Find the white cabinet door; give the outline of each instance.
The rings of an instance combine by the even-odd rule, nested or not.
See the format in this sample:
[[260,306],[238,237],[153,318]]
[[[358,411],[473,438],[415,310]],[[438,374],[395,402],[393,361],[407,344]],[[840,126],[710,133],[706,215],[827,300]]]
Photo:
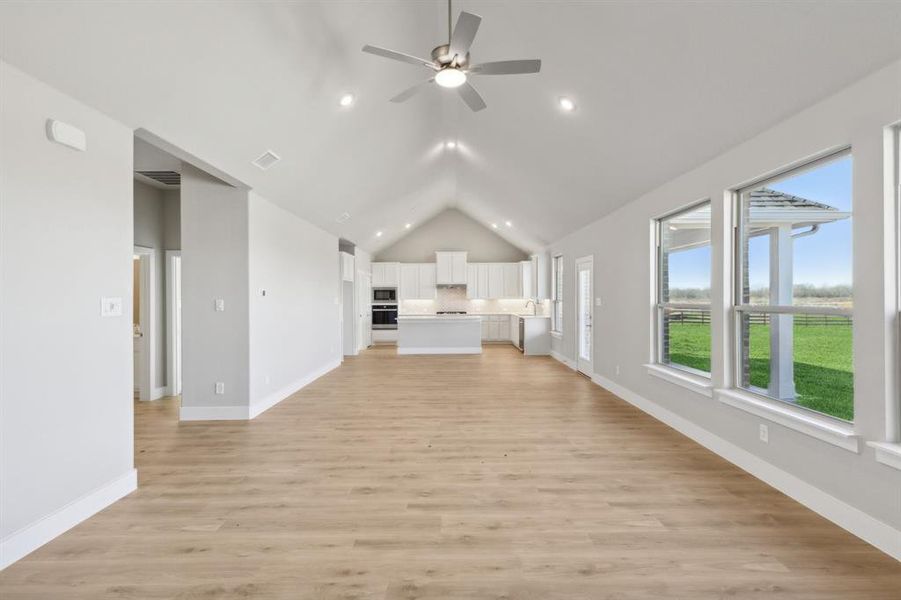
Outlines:
[[452,270],[452,278],[454,284],[462,284],[466,283],[467,271],[467,252],[457,252],[452,254],[451,258]]
[[474,264],[467,264],[467,278],[466,282],[467,290],[467,298],[472,299],[478,298],[478,265]]
[[490,325],[489,321],[490,317],[482,316],[481,319],[481,338],[484,342],[489,340],[489,325]]
[[379,287],[384,286],[383,280],[384,280],[384,263],[371,263],[371,279],[373,287]]
[[398,287],[400,275],[399,272],[400,263],[372,263],[371,267],[372,277],[372,287]]
[[424,263],[419,265],[419,293],[418,298],[423,299],[433,299],[437,296],[436,281],[436,264]]
[[510,326],[510,319],[504,315],[499,318],[499,324],[498,341],[508,341],[511,339]]
[[488,334],[488,338],[490,341],[494,341],[498,340],[500,336],[499,325],[500,325],[496,319],[492,317],[488,324],[489,326]]
[[488,264],[488,292],[486,297],[492,299],[502,298],[504,295],[504,273],[503,264],[497,263]]
[[520,272],[520,267],[519,263],[505,263],[503,266],[503,298],[516,298],[521,297]]
[[452,269],[452,260],[448,252],[436,252],[436,283],[445,285],[453,283],[452,278],[453,274]]
[[508,320],[510,331],[510,339],[514,345],[518,347],[519,343],[519,318],[511,315]]
[[489,271],[490,265],[486,264],[478,264],[477,281],[477,295],[473,297],[481,299],[486,299],[490,297],[489,292]]
[[418,264],[404,264],[400,266],[400,280],[399,293],[400,299],[418,299],[420,296],[420,270]]
[[533,261],[524,261],[520,263],[521,267],[520,271],[521,275],[521,298],[534,298],[533,279]]

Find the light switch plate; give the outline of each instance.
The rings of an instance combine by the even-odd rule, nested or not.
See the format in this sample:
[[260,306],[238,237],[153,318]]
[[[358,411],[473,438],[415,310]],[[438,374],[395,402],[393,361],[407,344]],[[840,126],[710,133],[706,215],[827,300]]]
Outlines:
[[217,382],[216,381],[214,390],[216,395],[221,395],[225,393],[225,386],[224,382]]
[[101,297],[101,317],[118,317],[123,315],[123,301],[122,297]]

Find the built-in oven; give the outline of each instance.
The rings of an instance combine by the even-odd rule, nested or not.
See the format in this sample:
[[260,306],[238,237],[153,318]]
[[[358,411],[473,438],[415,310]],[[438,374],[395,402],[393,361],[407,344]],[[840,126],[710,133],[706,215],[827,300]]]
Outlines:
[[396,304],[372,304],[372,330],[392,330],[397,329],[397,324],[398,308]]
[[373,303],[393,303],[397,302],[397,297],[396,288],[373,288],[372,291],[373,296],[372,299]]

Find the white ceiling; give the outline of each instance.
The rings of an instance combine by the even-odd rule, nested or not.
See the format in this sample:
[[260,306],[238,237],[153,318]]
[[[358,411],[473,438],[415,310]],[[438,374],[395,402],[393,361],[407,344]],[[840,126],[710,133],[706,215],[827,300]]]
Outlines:
[[[5,2],[0,5],[0,57],[134,128],[143,128],[246,183],[272,201],[372,252],[402,236],[405,222],[419,223],[448,206],[456,206],[483,222],[512,220],[514,228],[501,231],[512,243],[530,251],[567,234],[901,56],[901,2],[545,2],[455,1],[453,11],[468,10],[484,17],[472,51],[473,62],[519,58],[542,58],[540,75],[473,78],[489,109],[471,114],[451,90],[431,89],[400,106],[386,99],[427,76],[426,70],[361,53],[366,42],[422,56],[446,39],[446,5],[442,1],[376,2]],[[249,163],[269,148],[284,159],[265,173]],[[555,104],[560,95],[572,96],[579,108],[564,115]],[[338,107],[338,97],[349,90],[358,98],[351,110]],[[441,148],[444,139],[457,138],[462,146],[454,153]],[[335,219],[346,210],[352,218],[341,226]]]

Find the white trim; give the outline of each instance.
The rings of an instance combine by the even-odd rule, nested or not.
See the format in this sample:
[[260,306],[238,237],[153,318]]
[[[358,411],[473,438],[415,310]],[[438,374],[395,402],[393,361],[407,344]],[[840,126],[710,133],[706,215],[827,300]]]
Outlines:
[[156,387],[153,390],[150,399],[152,400],[156,400],[160,399],[169,395],[169,386]]
[[227,420],[250,420],[250,410],[248,405],[241,406],[181,406],[179,415],[180,421],[204,421]]
[[477,347],[457,347],[453,348],[441,347],[397,347],[397,354],[401,355],[416,354],[481,354],[482,350],[481,346]]
[[558,352],[552,350],[550,354],[552,358],[553,358],[573,370],[578,370],[574,362]]
[[649,375],[659,378],[709,398],[713,398],[713,389],[711,380],[706,378],[673,368],[658,364],[644,364]]
[[340,366],[342,361],[339,359],[330,363],[294,382],[274,392],[269,394],[258,401],[251,403],[249,410],[249,417],[252,419],[256,417],[273,406],[284,400],[319,378],[331,371]]
[[773,400],[768,400],[736,390],[728,389],[715,389],[715,395],[718,400],[728,405],[839,447],[855,453],[859,453],[859,438],[855,434],[853,425],[841,423],[826,417],[822,417],[794,408],[786,403]]
[[868,446],[874,448],[876,461],[880,463],[896,469],[901,470],[901,444],[896,443],[878,442],[866,442]]
[[[594,367],[593,363],[595,347],[594,325],[595,319],[595,281],[593,263],[593,254],[576,258],[574,265],[574,273],[573,280],[575,295],[574,295],[576,311],[575,318],[576,329],[575,344],[575,351],[577,370],[590,377]],[[590,292],[588,300],[590,313],[589,318],[589,334],[590,356],[585,360],[581,355],[581,344],[583,332],[581,323],[582,315],[579,304],[581,296],[579,284],[580,267],[587,264],[590,283]]]
[[140,271],[140,319],[142,335],[140,339],[141,351],[141,361],[139,368],[141,381],[139,386],[135,386],[140,401],[150,401],[158,398],[154,398],[154,377],[156,369],[156,337],[155,333],[156,285],[155,277],[156,261],[156,250],[150,247],[133,245],[133,253],[139,257]]
[[727,441],[686,419],[595,373],[591,380],[646,413],[690,438],[696,442],[834,523],[896,559],[901,561],[901,531],[832,496],[791,474],[765,461],[759,457]]
[[9,535],[0,542],[0,571],[15,562],[137,489],[137,469],[130,469],[129,471],[35,522]]
[[167,384],[167,395],[178,395],[181,391],[176,384],[176,372],[181,368],[181,364],[176,364],[175,335],[176,328],[175,317],[177,310],[174,292],[175,283],[174,279],[173,268],[176,257],[180,259],[181,255],[181,250],[165,250],[166,311],[166,325],[167,333],[166,340],[167,346],[166,350],[167,364],[166,378]]

